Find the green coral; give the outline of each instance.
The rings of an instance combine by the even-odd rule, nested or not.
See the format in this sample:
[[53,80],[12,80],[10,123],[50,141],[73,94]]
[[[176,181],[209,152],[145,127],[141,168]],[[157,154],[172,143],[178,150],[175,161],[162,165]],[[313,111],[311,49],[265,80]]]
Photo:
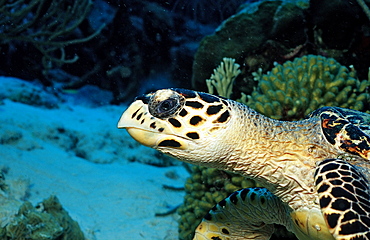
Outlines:
[[62,240],[72,239],[77,240],[81,240],[85,239],[83,234],[77,222],[74,221],[62,207],[56,196],[51,196],[35,207],[29,202],[24,202],[16,215],[10,222],[0,229],[0,239],[23,239],[46,240],[51,240],[55,239]]
[[179,223],[179,238],[183,240],[191,240],[196,228],[202,219],[214,205],[222,200],[232,193],[240,189],[245,188],[259,186],[254,180],[246,178],[236,174],[223,171],[212,168],[208,168],[199,166],[192,166],[192,175],[186,180],[185,187],[186,194],[183,205],[179,207],[178,212],[180,216]]
[[255,73],[258,83],[256,90],[249,96],[247,96],[248,100],[244,97],[242,101],[250,107],[265,115],[276,119],[289,120],[294,120],[301,119],[309,113],[320,107],[327,106],[334,106],[359,110],[363,110],[366,103],[369,99],[369,94],[365,92],[366,88],[370,85],[368,80],[360,81],[356,78],[356,73],[354,69],[349,69],[339,64],[335,59],[312,55],[308,55],[301,58],[297,58],[293,61],[287,61],[283,65],[277,64],[268,74],[261,74]]
[[235,59],[231,58],[223,58],[223,60],[220,64],[214,71],[210,78],[206,80],[208,91],[211,94],[215,94],[214,89],[217,91],[218,95],[222,96],[226,98],[230,98],[232,93],[233,84],[236,78],[241,72],[240,68],[239,70],[240,65],[236,63],[235,64]]

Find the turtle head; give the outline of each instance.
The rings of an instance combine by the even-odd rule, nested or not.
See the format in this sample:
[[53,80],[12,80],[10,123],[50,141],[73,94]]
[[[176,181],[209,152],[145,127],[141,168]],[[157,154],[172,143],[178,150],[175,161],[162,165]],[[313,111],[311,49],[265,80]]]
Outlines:
[[224,138],[231,118],[229,103],[226,99],[208,94],[184,89],[165,89],[137,97],[134,101],[122,115],[118,123],[118,128],[125,128],[128,132],[135,140],[144,145],[158,150],[184,161],[193,162],[204,161],[207,156],[215,156],[215,152],[223,151],[221,146],[217,145],[217,141]]

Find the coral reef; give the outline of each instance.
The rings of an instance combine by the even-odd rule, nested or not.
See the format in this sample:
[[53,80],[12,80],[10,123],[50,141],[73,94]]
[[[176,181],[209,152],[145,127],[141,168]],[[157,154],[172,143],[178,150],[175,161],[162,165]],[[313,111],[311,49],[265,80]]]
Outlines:
[[[201,42],[194,59],[192,83],[196,89],[206,91],[205,81],[211,74],[214,69],[224,57],[234,58],[243,68],[240,70],[246,75],[251,72],[255,71],[259,68],[268,69],[273,61],[279,61],[283,60],[283,56],[289,53],[298,46],[304,44],[307,40],[304,30],[304,12],[308,7],[308,1],[261,1],[254,3],[246,3],[240,9],[238,13],[225,20],[212,35],[206,36]],[[246,92],[247,86],[243,86],[242,91]]]
[[255,181],[238,175],[233,173],[230,173],[212,168],[208,168],[197,166],[192,166],[192,175],[186,180],[185,187],[186,194],[183,205],[179,207],[178,212],[181,217],[179,220],[179,238],[183,240],[191,240],[196,228],[202,219],[214,205],[229,195],[233,192],[242,188],[245,188],[258,186]]
[[1,31],[0,32],[0,39],[3,44],[10,44],[15,41],[19,41],[24,44],[29,43],[42,53],[42,64],[45,70],[50,69],[52,64],[74,63],[78,58],[78,56],[66,56],[65,47],[69,45],[88,41],[100,33],[104,25],[102,25],[93,33],[85,37],[78,37],[73,33],[86,18],[90,11],[93,4],[91,0],[64,1],[54,0],[50,1],[42,0],[34,0],[28,1],[23,0],[15,2],[9,1],[2,1],[0,5],[0,13],[3,17],[0,20]]
[[235,84],[234,94],[239,95],[243,92],[249,95],[255,86],[251,73],[261,68],[263,73],[270,70],[274,67],[274,62],[282,63],[307,54],[321,55],[334,58],[340,63],[345,66],[353,65],[360,79],[367,77],[370,55],[369,33],[370,26],[368,16],[368,8],[362,0],[352,3],[340,0],[328,1],[313,0],[309,1],[275,1],[263,0],[256,3],[246,3],[240,8],[239,12],[224,21],[214,33],[203,38],[194,59],[192,82],[194,89],[206,91],[206,85],[205,81],[222,59],[224,57],[234,58],[241,67],[242,72]]
[[34,207],[30,202],[23,200],[27,197],[29,185],[27,181],[19,179],[8,182],[5,181],[5,175],[9,169],[2,167],[0,170],[0,203],[1,207],[0,212],[0,239],[6,240],[15,239],[51,240],[72,239],[81,240],[85,239],[83,234],[77,222],[75,222],[63,208],[56,196],[51,196]]
[[81,240],[85,239],[83,234],[77,222],[73,221],[66,211],[62,207],[58,200],[55,196],[51,196],[35,207],[31,203],[26,201],[21,205],[17,214],[4,226],[0,230],[0,239],[28,239],[41,240],[72,239]]
[[353,68],[349,69],[339,64],[335,59],[312,55],[308,55],[301,58],[297,58],[292,61],[288,61],[281,65],[277,64],[271,71],[266,74],[257,73],[253,74],[258,82],[257,88],[243,102],[252,108],[265,115],[276,119],[285,120],[296,120],[301,119],[311,112],[320,107],[327,106],[334,106],[359,110],[364,110],[364,106],[369,103],[370,95],[365,91],[370,85],[368,80],[359,81]]

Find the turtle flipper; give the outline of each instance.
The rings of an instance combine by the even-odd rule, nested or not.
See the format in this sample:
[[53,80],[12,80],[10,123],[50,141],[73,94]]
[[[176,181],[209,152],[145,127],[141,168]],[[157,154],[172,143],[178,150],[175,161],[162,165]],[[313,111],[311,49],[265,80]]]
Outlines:
[[337,240],[362,239],[370,239],[370,188],[368,180],[352,165],[340,159],[326,159],[319,164],[315,172],[315,183],[319,198],[321,210],[330,232]]
[[217,204],[204,218],[196,230],[194,240],[204,240],[208,239],[227,240],[234,239],[232,240],[257,239],[262,240],[269,239],[274,231],[274,227],[273,223],[278,223],[283,224],[284,220],[282,219],[277,219],[284,216],[284,211],[289,214],[286,210],[286,206],[282,203],[280,199],[264,188],[246,188],[233,193],[228,197]]

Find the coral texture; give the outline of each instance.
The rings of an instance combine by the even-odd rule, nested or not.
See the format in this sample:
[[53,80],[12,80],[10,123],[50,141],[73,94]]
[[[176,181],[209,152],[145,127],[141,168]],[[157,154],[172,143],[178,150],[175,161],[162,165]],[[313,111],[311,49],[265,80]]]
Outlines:
[[208,168],[197,166],[192,166],[192,175],[187,180],[185,187],[186,195],[183,203],[178,210],[178,212],[181,217],[179,220],[179,238],[183,240],[191,240],[196,228],[202,219],[213,206],[232,193],[242,188],[254,187],[258,185],[254,180],[243,177],[233,173],[230,173],[212,168]]
[[28,195],[29,182],[21,179],[10,181],[9,182],[5,181],[5,174],[10,170],[3,166],[0,170],[0,239],[6,240],[15,239],[46,240],[66,240],[68,239],[81,240],[85,239],[83,234],[77,222],[75,222],[63,208],[56,196],[51,196],[35,206],[35,207],[29,202],[24,200]]
[[308,55],[301,58],[297,58],[293,61],[287,61],[283,65],[277,64],[271,71],[266,74],[255,73],[256,78],[258,85],[255,91],[249,96],[247,96],[248,100],[244,98],[243,102],[252,108],[265,115],[276,119],[287,120],[296,120],[304,118],[307,114],[320,107],[327,106],[334,106],[359,110],[363,110],[370,98],[369,94],[365,90],[370,84],[368,80],[360,81],[358,80],[354,69],[349,69],[339,64],[335,59],[312,55]]
[[62,207],[58,200],[55,196],[51,196],[34,208],[31,203],[27,201],[23,203],[15,217],[4,227],[0,229],[0,235],[1,239],[26,239],[43,240],[66,239],[84,240],[84,236],[77,223],[78,222],[73,221],[66,211]]
[[208,91],[211,94],[215,94],[214,89],[216,90],[218,95],[228,98],[230,98],[232,93],[233,84],[235,80],[235,79],[241,72],[239,68],[240,66],[239,64],[235,63],[235,59],[229,58],[223,58],[223,60],[220,65],[216,68],[210,78],[206,80]]

